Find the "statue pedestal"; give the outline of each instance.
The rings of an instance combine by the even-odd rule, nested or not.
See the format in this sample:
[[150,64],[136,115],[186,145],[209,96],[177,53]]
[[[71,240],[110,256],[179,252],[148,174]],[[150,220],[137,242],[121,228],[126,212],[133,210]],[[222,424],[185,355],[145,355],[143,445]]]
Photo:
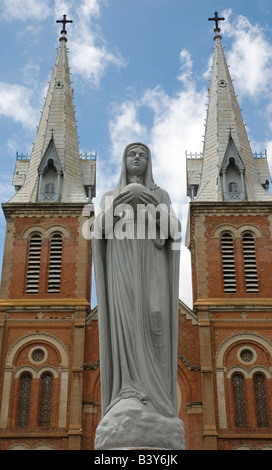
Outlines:
[[182,421],[177,416],[169,417],[158,414],[152,405],[148,401],[145,405],[136,398],[127,398],[119,401],[107,412],[97,427],[96,433],[95,446],[96,450],[184,450],[185,446],[184,426]]

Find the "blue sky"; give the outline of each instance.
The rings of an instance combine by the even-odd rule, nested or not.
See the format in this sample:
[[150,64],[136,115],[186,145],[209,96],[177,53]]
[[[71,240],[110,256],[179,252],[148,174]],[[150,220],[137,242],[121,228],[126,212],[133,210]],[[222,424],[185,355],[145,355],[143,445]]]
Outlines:
[[[81,152],[97,151],[97,196],[94,202],[98,204],[103,192],[115,186],[120,169],[123,147],[133,141],[140,140],[150,146],[153,158],[153,169],[156,182],[169,192],[173,203],[177,205],[185,236],[188,202],[186,195],[185,151],[202,152],[204,123],[213,46],[213,23],[207,20],[216,11],[227,19],[220,24],[227,59],[253,151],[267,150],[269,161],[272,163],[272,0],[189,0],[0,0],[1,41],[0,96],[0,201],[6,203],[13,193],[12,181],[16,152],[30,154],[55,59],[61,27],[55,23],[65,13],[74,23],[67,26],[69,55],[74,91],[80,148]],[[190,273],[190,256],[188,250],[182,245],[180,292],[181,299],[191,306]],[[5,218],[0,214],[0,258],[2,258],[5,232]]]

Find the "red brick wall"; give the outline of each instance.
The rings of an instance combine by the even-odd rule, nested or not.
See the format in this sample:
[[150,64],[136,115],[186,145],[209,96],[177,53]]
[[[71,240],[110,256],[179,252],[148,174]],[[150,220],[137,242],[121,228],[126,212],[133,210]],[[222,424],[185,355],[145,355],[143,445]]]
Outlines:
[[[194,299],[204,296],[199,294],[199,286],[201,282],[199,267],[205,263],[207,281],[208,297],[216,297],[229,298],[230,294],[224,293],[221,251],[220,237],[214,237],[215,228],[224,225],[226,229],[233,227],[238,230],[243,226],[247,227],[256,226],[263,236],[255,238],[255,244],[257,267],[259,286],[259,296],[271,298],[272,272],[271,268],[272,260],[271,236],[270,223],[267,217],[255,215],[254,216],[244,215],[240,217],[223,215],[219,217],[215,215],[207,215],[205,219],[205,253],[197,251],[192,262],[192,275],[194,287]],[[256,296],[257,294],[247,293],[245,284],[243,255],[242,246],[242,237],[234,239],[234,246],[236,273],[237,292],[230,297],[244,297],[248,298]]]
[[[14,237],[12,258],[10,261],[11,265],[10,288],[10,298],[36,298],[41,296],[44,298],[54,298],[57,294],[49,294],[47,291],[50,243],[50,238],[42,239],[42,243],[40,269],[39,294],[26,294],[26,283],[28,259],[29,240],[21,237],[26,229],[32,226],[39,226],[47,230],[51,227],[56,227],[56,232],[58,225],[66,227],[72,236],[63,239],[63,249],[61,279],[61,289],[57,297],[71,298],[75,297],[77,269],[78,241],[79,220],[75,217],[64,217],[36,218],[26,217],[16,219]],[[90,274],[86,288],[86,296],[89,297],[90,283]],[[86,262],[90,267],[91,257]]]

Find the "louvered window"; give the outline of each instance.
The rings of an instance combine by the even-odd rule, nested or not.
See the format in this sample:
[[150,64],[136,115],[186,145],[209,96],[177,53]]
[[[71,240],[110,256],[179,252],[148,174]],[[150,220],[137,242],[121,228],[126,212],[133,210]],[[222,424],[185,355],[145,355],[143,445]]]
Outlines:
[[31,385],[32,381],[32,377],[30,373],[23,373],[20,377],[19,400],[17,423],[18,426],[28,426],[29,422],[30,405]]
[[38,293],[39,285],[40,268],[41,250],[41,236],[35,233],[30,240],[29,246],[28,267],[27,274],[26,293]]
[[61,234],[56,234],[51,237],[50,252],[49,272],[48,283],[48,293],[56,293],[60,292],[61,273],[62,257],[62,242],[63,242]]
[[223,270],[224,288],[224,292],[229,293],[236,293],[236,280],[235,267],[234,250],[233,239],[231,233],[224,233],[221,238],[221,246],[222,260]]
[[246,411],[245,390],[244,382],[244,378],[242,374],[237,373],[232,375],[233,398],[234,400],[234,409],[235,425],[238,427],[247,427]]
[[248,232],[243,235],[243,247],[244,263],[245,277],[246,287],[246,291],[254,293],[259,291],[258,286],[257,266],[256,262],[255,243],[253,233]]

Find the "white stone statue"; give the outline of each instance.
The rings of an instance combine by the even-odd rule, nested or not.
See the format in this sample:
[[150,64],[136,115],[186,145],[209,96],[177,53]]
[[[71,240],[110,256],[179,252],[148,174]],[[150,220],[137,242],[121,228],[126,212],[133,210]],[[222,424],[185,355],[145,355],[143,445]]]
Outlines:
[[184,433],[182,421],[177,417],[177,349],[178,315],[179,247],[179,223],[172,209],[168,194],[154,183],[152,174],[151,155],[148,147],[140,143],[134,143],[127,146],[124,152],[120,178],[117,187],[103,196],[98,214],[94,226],[94,252],[99,324],[102,408],[102,418],[96,433],[96,449],[123,448],[144,448],[182,449],[184,445]]

